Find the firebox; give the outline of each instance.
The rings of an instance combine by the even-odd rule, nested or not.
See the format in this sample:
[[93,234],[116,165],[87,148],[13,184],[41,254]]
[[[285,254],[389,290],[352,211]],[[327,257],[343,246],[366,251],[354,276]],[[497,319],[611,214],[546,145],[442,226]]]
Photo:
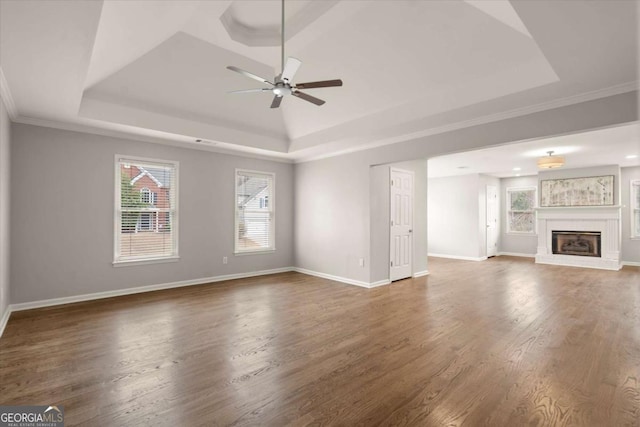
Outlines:
[[589,231],[554,231],[552,233],[552,246],[553,254],[570,255],[597,257],[601,257],[601,232]]

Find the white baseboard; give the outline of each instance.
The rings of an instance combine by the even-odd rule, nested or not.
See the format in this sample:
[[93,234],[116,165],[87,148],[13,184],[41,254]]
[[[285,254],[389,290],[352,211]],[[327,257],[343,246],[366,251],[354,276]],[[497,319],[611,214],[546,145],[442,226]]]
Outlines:
[[433,257],[444,258],[461,260],[474,261],[483,261],[487,259],[487,257],[473,257],[463,256],[444,254],[428,253],[428,256]]
[[3,333],[8,321],[12,311],[11,305],[7,306],[7,307],[0,320],[0,337],[1,337]]
[[161,284],[122,289],[74,296],[35,301],[31,302],[12,304],[9,309],[12,311],[19,311],[65,304],[120,296],[174,288],[204,284],[237,279],[294,271],[294,267],[285,267],[274,269],[257,271],[253,272],[232,274],[180,281]]
[[[333,275],[328,274],[296,267],[293,270],[297,272],[317,277],[323,278],[340,282],[352,285],[368,288],[372,287],[370,283]],[[379,282],[375,282],[376,286],[380,286]]]
[[512,252],[500,252],[496,255],[499,256],[509,256],[520,257],[535,258],[535,254],[520,253]]
[[[0,337],[1,337],[11,313],[26,310],[94,300],[175,288],[199,285],[218,282],[273,274],[293,271],[297,272],[366,288],[370,288],[387,285],[391,282],[387,279],[371,283],[346,278],[294,267],[286,267],[274,269],[209,277],[152,285],[101,292],[65,297],[34,301],[9,305],[0,320]],[[427,274],[427,271],[415,273],[414,278]]]
[[640,266],[640,262],[628,261],[623,261],[620,263],[624,266]]
[[392,282],[388,279],[384,279],[379,281],[370,283],[368,287],[371,288],[387,285],[388,285]]
[[424,276],[429,275],[429,271],[428,270],[424,270],[422,271],[416,272],[413,274],[413,278],[416,278]]

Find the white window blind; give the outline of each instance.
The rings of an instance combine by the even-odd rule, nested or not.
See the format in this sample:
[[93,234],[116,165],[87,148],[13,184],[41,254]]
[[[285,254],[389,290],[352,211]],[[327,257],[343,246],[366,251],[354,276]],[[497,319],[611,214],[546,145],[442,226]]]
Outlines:
[[632,223],[631,226],[632,238],[640,238],[640,180],[630,181],[631,193],[630,197],[631,219]]
[[531,234],[535,233],[535,217],[536,191],[536,187],[528,187],[524,188],[507,188],[507,233],[520,233]]
[[274,234],[274,188],[275,174],[242,170],[236,170],[235,211],[235,253],[267,251],[275,249]]
[[177,163],[133,158],[117,157],[116,163],[115,202],[115,238],[114,263],[153,260],[178,257],[177,236]]

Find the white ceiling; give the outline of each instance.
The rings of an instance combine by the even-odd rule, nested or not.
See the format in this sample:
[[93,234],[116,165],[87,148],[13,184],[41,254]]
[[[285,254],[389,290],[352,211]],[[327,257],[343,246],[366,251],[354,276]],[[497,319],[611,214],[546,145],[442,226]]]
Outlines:
[[500,146],[485,149],[430,158],[428,162],[428,174],[430,178],[472,174],[484,174],[499,177],[534,175],[538,172],[536,162],[538,157],[547,156],[548,151],[554,151],[554,155],[563,155],[565,159],[564,169],[570,169],[612,164],[624,167],[640,165],[640,128],[637,123],[628,125],[557,137]]
[[287,53],[303,61],[296,82],[342,78],[344,87],[308,90],[328,102],[320,107],[289,97],[278,110],[269,109],[271,94],[228,95],[229,90],[260,87],[260,83],[226,70],[232,64],[270,79],[279,72],[280,55],[277,43],[281,1],[135,0],[124,1],[72,0],[0,0],[0,66],[14,102],[16,121],[83,126],[169,140],[204,148],[193,140],[200,138],[222,148],[296,160],[301,160],[405,140],[475,120],[551,105],[559,100],[592,98],[637,89],[637,12],[634,2],[610,0],[581,1],[567,0],[510,1],[502,0],[392,1],[287,1]]

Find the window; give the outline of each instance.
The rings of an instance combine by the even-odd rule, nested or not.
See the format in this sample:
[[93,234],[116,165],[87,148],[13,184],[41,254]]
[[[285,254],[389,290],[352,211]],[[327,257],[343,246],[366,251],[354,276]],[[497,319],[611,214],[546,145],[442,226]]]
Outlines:
[[274,233],[274,190],[275,174],[242,170],[236,170],[235,211],[235,253],[243,253],[275,250]]
[[127,158],[116,156],[115,178],[115,213],[114,264],[176,259],[178,258],[177,231],[177,191],[178,163],[174,162],[145,159]]
[[536,187],[526,187],[524,188],[507,188],[507,233],[513,233],[534,234],[536,231],[535,217],[536,191]]
[[630,197],[631,219],[632,222],[631,227],[632,238],[640,238],[640,180],[630,181],[631,194]]
[[147,204],[153,204],[153,202],[151,200],[151,194],[152,194],[149,189],[145,187],[140,190],[141,196],[140,198],[142,203]]

